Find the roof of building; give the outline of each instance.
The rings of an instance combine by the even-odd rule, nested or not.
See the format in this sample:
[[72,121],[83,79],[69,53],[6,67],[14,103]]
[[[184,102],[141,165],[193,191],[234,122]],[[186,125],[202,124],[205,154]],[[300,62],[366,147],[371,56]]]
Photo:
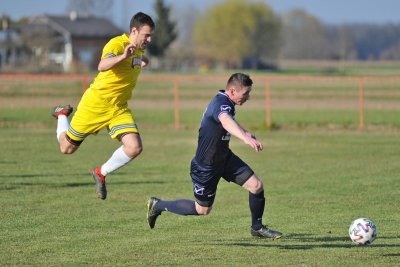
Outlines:
[[29,25],[44,25],[49,26],[54,30],[65,34],[69,34],[73,38],[94,38],[113,37],[121,34],[123,32],[111,22],[105,18],[90,16],[83,17],[75,16],[60,16],[43,15],[39,16],[33,17],[30,20]]

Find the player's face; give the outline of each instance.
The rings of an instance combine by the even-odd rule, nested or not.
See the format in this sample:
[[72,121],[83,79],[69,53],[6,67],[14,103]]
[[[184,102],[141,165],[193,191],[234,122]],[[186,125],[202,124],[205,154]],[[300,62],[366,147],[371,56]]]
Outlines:
[[252,87],[250,86],[248,87],[242,87],[241,90],[234,90],[233,93],[233,98],[232,100],[236,103],[234,104],[240,105],[244,104],[248,99],[249,101],[250,95],[250,91],[251,93]]
[[150,26],[146,25],[144,25],[139,29],[141,30],[138,30],[135,28],[132,29],[134,36],[134,43],[135,43],[137,48],[144,49],[148,48],[146,47],[151,43],[152,33],[153,35],[153,30]]

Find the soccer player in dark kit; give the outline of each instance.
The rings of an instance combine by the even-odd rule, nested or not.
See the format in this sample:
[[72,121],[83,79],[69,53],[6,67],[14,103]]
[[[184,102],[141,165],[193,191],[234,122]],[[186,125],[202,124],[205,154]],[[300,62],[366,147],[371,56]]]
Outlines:
[[209,215],[216,195],[217,186],[221,177],[242,187],[249,191],[249,203],[252,219],[252,223],[250,231],[251,235],[256,237],[277,239],[281,237],[282,233],[268,228],[262,223],[265,201],[263,183],[248,165],[230,150],[229,143],[231,135],[237,137],[256,151],[260,151],[264,148],[254,135],[242,128],[235,120],[235,105],[242,105],[249,99],[253,82],[247,74],[235,73],[229,78],[225,90],[219,91],[209,104],[203,115],[199,131],[198,144],[195,156],[192,160],[190,174],[192,179],[195,201],[186,199],[168,201],[152,197],[148,201],[147,217],[150,228],[154,228],[157,218],[162,212],[166,211],[181,215]]

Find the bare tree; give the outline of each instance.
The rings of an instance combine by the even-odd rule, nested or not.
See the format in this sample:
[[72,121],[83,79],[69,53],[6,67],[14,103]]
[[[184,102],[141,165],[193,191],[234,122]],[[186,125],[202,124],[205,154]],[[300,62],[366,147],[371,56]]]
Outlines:
[[169,50],[165,55],[165,59],[168,63],[168,67],[170,68],[182,70],[188,70],[192,68],[196,68],[196,60],[194,54],[194,45],[192,37],[192,32],[199,12],[194,5],[187,5],[173,6],[171,10],[171,17],[180,19],[176,21],[176,32],[179,33],[177,37],[171,45]]
[[102,17],[105,17],[109,15],[109,12],[112,6],[112,0],[69,0],[67,11],[70,12],[74,11],[75,13],[76,11],[79,16],[87,16],[94,15]]
[[346,25],[343,25],[339,27],[338,38],[339,47],[338,48],[339,54],[339,58],[342,60],[348,60],[355,59],[357,55],[357,54],[354,48],[354,39],[349,29]]
[[287,59],[319,59],[326,58],[330,55],[329,43],[326,36],[325,29],[321,22],[315,17],[308,14],[305,11],[298,9],[291,11],[283,17],[283,30],[282,34],[284,43],[282,53],[283,57]]
[[54,66],[51,66],[51,63],[49,59],[49,55],[51,51],[55,51],[60,50],[60,48],[63,44],[63,40],[61,36],[52,30],[48,27],[44,25],[31,25],[30,27],[24,28],[21,32],[21,38],[24,45],[29,52],[31,56],[29,61],[35,66],[35,71],[46,70],[50,70],[55,71]]

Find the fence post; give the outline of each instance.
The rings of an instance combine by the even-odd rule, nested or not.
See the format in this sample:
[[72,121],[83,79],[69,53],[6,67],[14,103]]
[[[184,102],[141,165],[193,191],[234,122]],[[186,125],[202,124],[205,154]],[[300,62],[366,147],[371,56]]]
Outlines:
[[174,83],[174,116],[175,120],[174,123],[174,127],[175,129],[179,129],[179,82],[177,78],[175,78]]
[[363,82],[363,78],[360,77],[359,80],[359,129],[364,129],[364,98]]
[[271,122],[270,105],[270,80],[268,77],[265,81],[265,86],[266,104],[266,126],[268,130],[271,126]]
[[88,79],[88,74],[83,74],[82,76],[82,80],[83,92],[85,92],[88,88],[88,81],[89,77]]

